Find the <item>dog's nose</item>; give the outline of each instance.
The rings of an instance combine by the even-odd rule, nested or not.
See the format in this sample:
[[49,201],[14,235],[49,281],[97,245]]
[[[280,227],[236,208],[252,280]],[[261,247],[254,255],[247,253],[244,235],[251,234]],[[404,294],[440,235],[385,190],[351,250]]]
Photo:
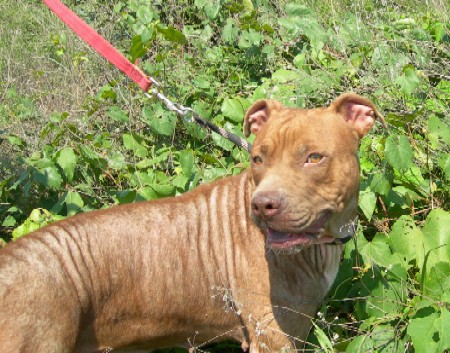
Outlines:
[[252,199],[251,205],[253,214],[258,217],[269,218],[278,215],[281,211],[282,201],[282,197],[280,193],[276,192],[258,192]]

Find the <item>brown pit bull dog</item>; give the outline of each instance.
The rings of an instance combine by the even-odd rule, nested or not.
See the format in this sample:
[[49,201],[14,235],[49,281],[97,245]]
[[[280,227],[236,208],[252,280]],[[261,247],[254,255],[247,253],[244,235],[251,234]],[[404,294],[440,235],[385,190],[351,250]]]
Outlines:
[[353,236],[359,187],[358,142],[373,126],[375,117],[382,119],[371,101],[354,94],[344,94],[328,107],[308,110],[286,108],[276,101],[262,100],[252,105],[245,117],[245,135],[255,134],[256,138],[251,155],[251,170],[202,186],[179,197],[126,205],[78,215],[53,224],[8,245],[0,251],[0,345],[2,353],[38,353],[145,352],[158,347],[198,347],[208,343],[229,339],[240,341],[251,353],[289,351],[301,348],[310,328],[310,321],[336,276],[343,246],[341,241]]

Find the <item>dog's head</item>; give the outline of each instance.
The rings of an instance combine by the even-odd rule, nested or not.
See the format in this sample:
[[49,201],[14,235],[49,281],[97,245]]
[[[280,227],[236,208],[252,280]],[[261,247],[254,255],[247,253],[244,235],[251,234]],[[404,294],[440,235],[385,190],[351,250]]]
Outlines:
[[329,107],[304,110],[284,107],[281,103],[271,100],[259,100],[250,107],[246,114],[244,124],[244,132],[247,137],[252,133],[256,136],[251,153],[251,168],[249,176],[253,191],[251,203],[252,219],[266,232],[268,244],[271,248],[288,249],[312,244],[327,243],[354,235],[354,222],[357,212],[359,184],[359,165],[357,155],[359,141],[372,127],[377,117],[384,125],[384,120],[372,103],[359,95],[347,93],[340,96]]

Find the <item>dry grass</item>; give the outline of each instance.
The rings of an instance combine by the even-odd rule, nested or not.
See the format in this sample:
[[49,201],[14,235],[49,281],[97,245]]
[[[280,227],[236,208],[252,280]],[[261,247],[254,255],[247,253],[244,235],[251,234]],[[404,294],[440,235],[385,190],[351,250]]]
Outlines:
[[39,0],[20,0],[18,2],[6,1],[0,2],[0,147],[0,179],[5,178],[5,173],[16,175],[20,172],[20,166],[16,158],[12,146],[1,139],[2,134],[16,134],[25,140],[30,150],[39,148],[40,140],[39,133],[49,120],[48,116],[56,112],[68,112],[72,121],[77,122],[86,112],[86,100],[97,93],[99,88],[109,81],[122,76],[109,65],[76,36]]
[[[30,98],[40,115],[45,116],[55,111],[60,112],[65,111],[77,115],[87,97],[96,94],[100,86],[117,74],[106,62],[93,52],[81,40],[71,33],[59,19],[49,11],[41,1],[21,1],[14,3],[0,3],[0,104],[7,100],[7,90],[12,88],[17,90],[19,96]],[[14,122],[14,116],[10,116],[10,120],[3,118],[1,122],[7,125]]]

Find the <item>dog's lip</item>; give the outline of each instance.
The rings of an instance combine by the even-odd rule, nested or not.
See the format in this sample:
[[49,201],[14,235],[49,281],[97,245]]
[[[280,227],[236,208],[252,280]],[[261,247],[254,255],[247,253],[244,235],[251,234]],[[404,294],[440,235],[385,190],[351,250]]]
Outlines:
[[307,232],[301,233],[283,232],[268,228],[268,242],[272,248],[288,248],[297,245],[306,245],[319,244],[330,243],[334,241],[335,237],[325,232],[321,233],[311,233]]
[[331,212],[326,212],[312,225],[305,229],[299,232],[276,230],[268,225],[268,238],[267,240],[271,247],[284,248],[302,244],[303,245],[330,243],[334,241],[335,237],[325,231],[325,225],[331,217]]

